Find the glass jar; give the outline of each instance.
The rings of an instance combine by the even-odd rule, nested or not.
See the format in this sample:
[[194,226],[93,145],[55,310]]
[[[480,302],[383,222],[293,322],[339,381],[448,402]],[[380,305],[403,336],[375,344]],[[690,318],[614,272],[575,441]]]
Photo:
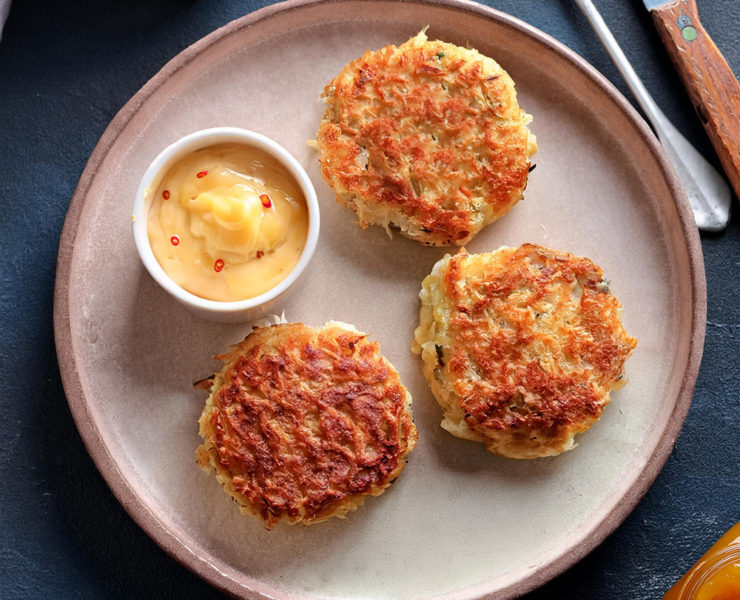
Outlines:
[[717,541],[702,557],[664,596],[664,600],[740,600],[740,521]]

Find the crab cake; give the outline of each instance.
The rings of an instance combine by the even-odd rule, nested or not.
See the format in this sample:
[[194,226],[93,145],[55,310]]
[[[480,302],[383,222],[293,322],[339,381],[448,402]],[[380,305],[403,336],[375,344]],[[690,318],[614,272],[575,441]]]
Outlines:
[[394,367],[381,355],[379,345],[347,324],[331,322],[319,330],[300,323],[288,323],[256,328],[227,354],[216,358],[224,361],[223,369],[212,380],[211,392],[199,422],[203,443],[196,452],[198,463],[208,471],[212,467],[221,486],[237,501],[243,512],[258,515],[269,530],[280,520],[307,525],[345,514],[361,505],[366,496],[379,496],[402,471],[418,436],[410,412],[411,399]]
[[422,283],[420,320],[412,350],[422,356],[425,376],[444,413],[442,427],[457,437],[483,442],[490,452],[514,458],[532,458],[559,454],[575,447],[574,436],[596,423],[610,399],[610,391],[623,386],[623,366],[637,342],[626,333],[621,323],[621,305],[610,292],[602,270],[588,259],[527,243],[519,248],[503,247],[494,252],[472,255],[462,250],[439,261]]
[[378,51],[369,51],[346,66],[326,87],[322,96],[328,105],[316,136],[322,174],[336,194],[339,202],[355,211],[363,228],[373,224],[399,229],[402,234],[428,245],[463,245],[488,224],[505,214],[523,195],[530,168],[530,157],[536,150],[536,141],[526,126],[532,119],[518,106],[513,80],[496,62],[473,49],[462,48],[449,43],[428,40],[423,31],[399,47],[388,46]]

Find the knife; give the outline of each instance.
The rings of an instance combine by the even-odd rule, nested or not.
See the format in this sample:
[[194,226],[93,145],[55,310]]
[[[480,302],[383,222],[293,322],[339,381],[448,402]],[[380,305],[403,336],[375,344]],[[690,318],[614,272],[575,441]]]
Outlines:
[[652,125],[686,192],[698,228],[707,231],[719,231],[725,228],[729,220],[731,198],[730,191],[723,177],[714,169],[676,128],[661,111],[639,78],[598,11],[590,0],[573,0],[586,17]]
[[736,197],[740,200],[740,84],[720,52],[701,24],[695,0],[642,0],[651,15],[668,53],[684,85],[735,192]]

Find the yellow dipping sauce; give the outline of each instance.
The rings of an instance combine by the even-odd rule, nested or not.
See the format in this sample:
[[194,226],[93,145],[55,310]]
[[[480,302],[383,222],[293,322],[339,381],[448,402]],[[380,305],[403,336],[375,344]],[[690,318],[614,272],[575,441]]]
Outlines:
[[306,202],[298,183],[281,163],[263,150],[239,143],[224,143],[200,149],[182,158],[168,170],[152,193],[148,222],[148,237],[155,257],[169,277],[185,290],[206,299],[221,301],[239,301],[257,296],[270,290],[286,277],[297,263],[307,240],[308,218]]

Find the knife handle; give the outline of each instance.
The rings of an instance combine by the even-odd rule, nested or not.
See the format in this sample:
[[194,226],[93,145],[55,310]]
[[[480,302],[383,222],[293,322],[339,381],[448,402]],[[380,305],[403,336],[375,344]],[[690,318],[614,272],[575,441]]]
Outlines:
[[740,85],[724,58],[701,24],[695,0],[675,0],[677,1],[650,11],[657,29],[674,64],[735,192],[736,197],[740,200]]

